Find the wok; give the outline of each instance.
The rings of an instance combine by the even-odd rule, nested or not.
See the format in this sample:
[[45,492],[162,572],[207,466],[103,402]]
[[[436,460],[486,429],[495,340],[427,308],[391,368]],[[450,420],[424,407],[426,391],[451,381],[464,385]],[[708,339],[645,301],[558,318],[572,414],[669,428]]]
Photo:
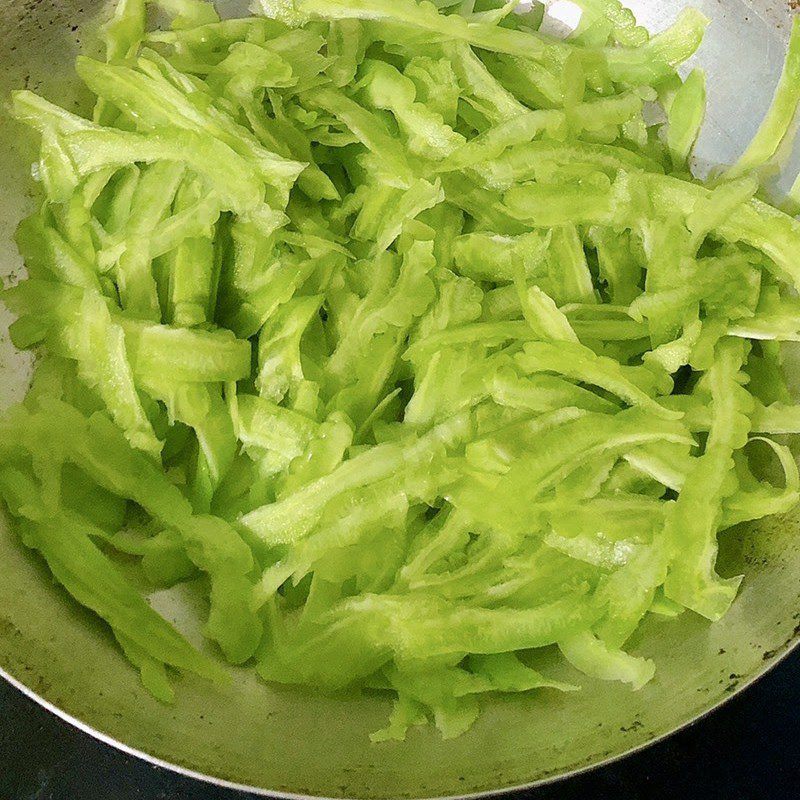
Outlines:
[[[407,742],[370,745],[367,735],[384,724],[390,705],[386,697],[359,694],[327,696],[266,685],[248,672],[235,670],[232,685],[220,688],[186,674],[178,679],[175,705],[161,705],[144,690],[106,628],[55,585],[41,562],[24,548],[0,518],[0,666],[7,679],[51,710],[104,741],[162,765],[218,783],[289,796],[412,798],[477,794],[541,782],[582,770],[642,747],[716,707],[767,670],[800,640],[800,513],[722,534],[719,569],[723,575],[746,574],[740,594],[727,617],[713,626],[689,612],[674,620],[647,619],[632,642],[632,651],[656,660],[657,677],[640,692],[583,678],[583,692],[565,695],[546,690],[524,696],[492,698],[473,730],[458,739],[444,742],[432,728],[410,732]],[[698,152],[699,164],[731,161],[751,137],[769,103],[784,55],[790,12],[785,0],[694,0],[714,20],[697,62],[708,71],[710,112]],[[92,0],[0,0],[0,93],[5,99],[10,88],[27,86],[61,103],[83,104],[71,67],[83,39],[89,39],[107,9]],[[33,149],[21,130],[3,113],[0,120],[0,270],[4,276],[22,268],[11,237],[16,223],[35,202],[26,165]],[[29,356],[15,352],[5,333],[0,331],[0,408],[22,398],[30,373]],[[154,605],[191,636],[192,587],[153,595]],[[641,0],[630,4],[651,30],[664,27],[687,2],[683,0]],[[570,677],[554,654],[552,674]],[[568,4],[557,2],[552,13],[568,18]]]

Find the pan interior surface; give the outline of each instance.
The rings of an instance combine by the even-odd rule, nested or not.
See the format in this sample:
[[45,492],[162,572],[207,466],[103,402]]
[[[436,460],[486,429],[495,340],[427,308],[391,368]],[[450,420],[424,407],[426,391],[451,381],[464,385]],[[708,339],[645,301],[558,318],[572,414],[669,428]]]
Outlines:
[[[461,795],[529,784],[598,763],[662,736],[711,708],[757,676],[794,643],[800,631],[800,513],[722,534],[719,568],[723,575],[745,574],[740,595],[727,616],[714,626],[689,612],[674,620],[649,618],[633,639],[631,651],[655,659],[657,677],[640,692],[580,676],[583,692],[565,695],[551,690],[488,701],[474,729],[457,739],[444,742],[433,728],[412,730],[405,742],[370,745],[367,734],[383,726],[391,705],[381,695],[326,696],[265,685],[248,672],[236,672],[231,686],[219,688],[186,674],[176,681],[176,704],[162,706],[143,689],[135,672],[118,651],[110,632],[54,585],[42,563],[22,548],[4,520],[0,519],[0,668],[36,695],[104,736],[164,762],[208,776],[265,791],[333,797],[393,798]],[[732,161],[752,135],[769,103],[784,57],[789,17],[787,3],[770,0],[697,0],[693,3],[714,20],[696,62],[709,73],[709,117],[697,152],[698,166]],[[81,107],[81,94],[71,75],[82,37],[89,37],[105,9],[87,0],[0,0],[4,24],[0,37],[0,95],[24,85],[62,103]],[[0,273],[5,277],[22,268],[12,240],[15,224],[35,203],[26,166],[32,152],[20,129],[3,114],[0,118]],[[31,372],[28,358],[15,352],[7,337],[8,318],[0,311],[0,408],[22,398]],[[192,638],[201,638],[185,624],[193,598],[190,586],[152,596],[153,604]],[[642,23],[655,30],[664,27],[686,3],[682,0],[629,2]],[[552,653],[551,675],[575,682],[577,676]]]

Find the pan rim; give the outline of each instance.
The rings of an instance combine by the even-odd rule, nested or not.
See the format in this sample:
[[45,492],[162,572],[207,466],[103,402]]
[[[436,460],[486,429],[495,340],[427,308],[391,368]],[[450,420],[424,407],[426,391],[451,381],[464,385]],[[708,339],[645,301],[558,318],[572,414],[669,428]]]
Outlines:
[[[479,800],[483,798],[500,797],[561,782],[618,762],[661,742],[695,724],[715,712],[753,685],[800,648],[800,633],[797,633],[783,645],[781,650],[732,690],[727,692],[705,708],[673,727],[621,751],[564,771],[544,776],[532,781],[473,792],[413,797],[409,795],[409,800]],[[43,697],[0,665],[0,677],[31,700],[72,727],[100,742],[136,759],[205,784],[280,800],[373,800],[352,795],[333,796],[292,792],[248,785],[179,765],[130,745],[102,731]]]

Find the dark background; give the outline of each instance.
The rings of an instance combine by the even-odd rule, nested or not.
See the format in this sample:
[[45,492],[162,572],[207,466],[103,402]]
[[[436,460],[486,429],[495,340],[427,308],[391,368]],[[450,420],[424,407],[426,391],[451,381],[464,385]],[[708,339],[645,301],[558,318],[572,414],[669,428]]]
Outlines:
[[[624,760],[566,781],[511,796],[516,800],[682,800],[693,796],[702,800],[794,800],[800,796],[800,652],[795,652],[766,676],[711,715],[670,738]],[[149,765],[100,743],[60,721],[0,679],[0,800],[252,800],[253,795],[215,788]]]

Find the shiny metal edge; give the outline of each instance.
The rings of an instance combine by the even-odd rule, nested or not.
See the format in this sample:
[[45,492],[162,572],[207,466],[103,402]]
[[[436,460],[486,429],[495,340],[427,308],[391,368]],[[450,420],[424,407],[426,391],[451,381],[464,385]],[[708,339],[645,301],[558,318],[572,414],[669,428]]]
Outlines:
[[[726,695],[672,729],[656,735],[652,739],[596,761],[526,783],[469,793],[412,798],[415,800],[478,800],[482,798],[501,797],[514,793],[557,783],[615,763],[657,744],[697,723],[722,707],[745,691],[772,670],[800,647],[800,633],[785,644],[782,652],[776,656]],[[279,798],[283,800],[361,800],[363,798],[300,794],[237,783],[215,776],[206,774],[172,763],[130,746],[95,728],[60,708],[38,694],[25,684],[0,667],[0,677],[41,707],[83,733],[126,754],[145,762],[202,783],[268,798]]]

